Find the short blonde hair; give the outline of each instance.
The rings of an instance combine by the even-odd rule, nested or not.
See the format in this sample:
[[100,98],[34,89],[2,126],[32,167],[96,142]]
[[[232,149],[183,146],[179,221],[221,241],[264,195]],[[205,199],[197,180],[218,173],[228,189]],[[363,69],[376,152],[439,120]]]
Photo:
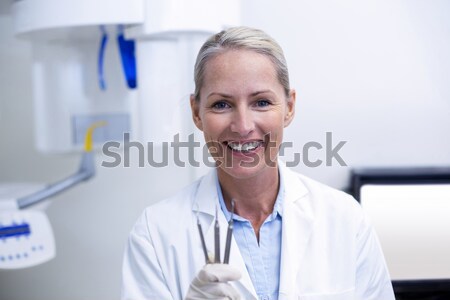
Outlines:
[[232,49],[238,50],[240,49],[253,51],[267,56],[273,63],[277,73],[278,80],[283,87],[287,97],[290,90],[289,77],[287,65],[282,48],[273,38],[261,30],[248,27],[241,26],[227,29],[211,36],[202,46],[197,56],[194,72],[195,90],[194,96],[198,102],[200,99],[200,90],[203,84],[204,74],[205,68],[208,61],[219,54]]

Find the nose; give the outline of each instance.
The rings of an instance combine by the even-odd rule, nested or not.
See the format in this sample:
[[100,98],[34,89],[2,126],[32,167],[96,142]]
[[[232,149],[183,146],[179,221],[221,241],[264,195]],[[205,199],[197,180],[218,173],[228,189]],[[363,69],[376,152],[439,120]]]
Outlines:
[[239,107],[234,111],[231,123],[230,128],[233,133],[236,133],[240,135],[238,136],[244,137],[249,135],[254,131],[255,127],[254,117],[252,114],[251,110],[246,107]]

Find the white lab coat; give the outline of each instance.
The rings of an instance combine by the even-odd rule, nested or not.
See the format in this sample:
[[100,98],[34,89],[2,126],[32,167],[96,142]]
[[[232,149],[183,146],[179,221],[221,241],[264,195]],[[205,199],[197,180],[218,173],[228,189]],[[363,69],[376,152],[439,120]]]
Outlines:
[[[281,262],[279,296],[280,300],[294,299],[311,300],[386,300],[395,299],[385,261],[376,236],[357,202],[349,195],[326,186],[294,172],[279,164],[285,184],[285,195],[283,205]],[[145,210],[131,231],[125,253],[123,266],[122,299],[153,299],[158,300],[183,299],[191,282],[205,263],[197,226],[196,212],[197,208],[209,252],[213,251],[215,206],[218,202],[214,170],[174,196],[151,206]],[[241,293],[243,299],[258,299],[254,288],[235,240],[233,238],[230,259],[230,264],[242,270],[242,277],[239,281],[230,283]],[[224,215],[220,212],[221,246],[225,245],[227,222]]]

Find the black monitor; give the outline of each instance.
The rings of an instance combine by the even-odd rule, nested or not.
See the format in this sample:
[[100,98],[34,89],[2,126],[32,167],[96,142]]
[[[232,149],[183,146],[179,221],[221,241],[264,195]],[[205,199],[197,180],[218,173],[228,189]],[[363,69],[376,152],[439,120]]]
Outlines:
[[397,300],[408,299],[450,299],[450,168],[414,168],[392,169],[357,169],[353,170],[351,178],[351,192],[361,205],[371,220],[379,238],[391,276]]

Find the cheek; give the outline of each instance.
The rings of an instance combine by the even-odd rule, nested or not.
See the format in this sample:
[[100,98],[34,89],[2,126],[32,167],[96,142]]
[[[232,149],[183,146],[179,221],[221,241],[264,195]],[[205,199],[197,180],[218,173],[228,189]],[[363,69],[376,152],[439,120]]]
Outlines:
[[229,124],[226,118],[222,116],[218,115],[211,116],[205,115],[203,121],[203,131],[205,136],[209,139],[217,139],[226,129]]
[[258,121],[259,127],[266,133],[272,132],[273,133],[278,135],[282,134],[282,133],[284,126],[284,116],[278,112],[274,112],[269,115],[269,114],[262,115],[260,119]]

